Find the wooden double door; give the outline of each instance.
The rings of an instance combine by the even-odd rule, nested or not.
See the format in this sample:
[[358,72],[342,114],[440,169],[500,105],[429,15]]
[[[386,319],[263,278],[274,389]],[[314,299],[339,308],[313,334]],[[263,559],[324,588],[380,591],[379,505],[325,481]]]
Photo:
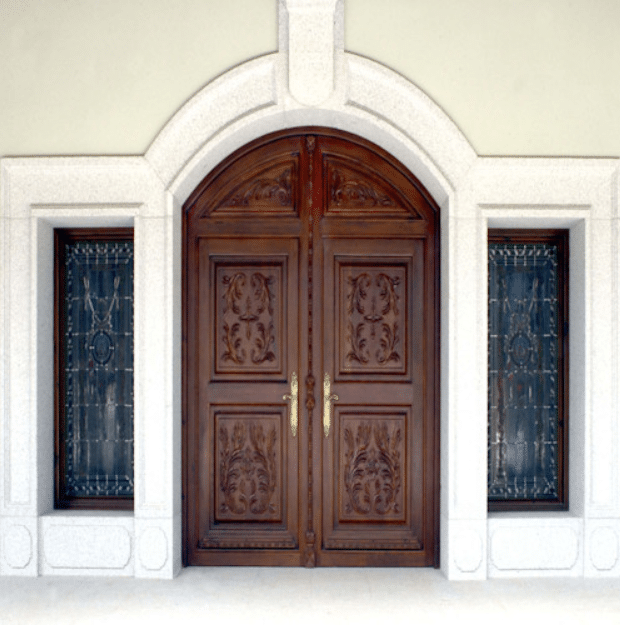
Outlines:
[[437,565],[438,552],[438,297],[437,210],[426,190],[405,168],[379,148],[356,137],[329,129],[305,128],[269,135],[237,151],[203,180],[186,203],[184,213],[184,539],[186,564],[344,566]]

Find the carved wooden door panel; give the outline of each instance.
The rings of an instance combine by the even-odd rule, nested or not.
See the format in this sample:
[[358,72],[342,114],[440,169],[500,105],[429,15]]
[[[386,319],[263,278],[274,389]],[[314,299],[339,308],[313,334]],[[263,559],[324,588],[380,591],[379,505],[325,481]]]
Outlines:
[[432,565],[437,563],[437,247],[436,208],[416,179],[377,147],[337,131],[310,129],[279,133],[244,147],[204,179],[185,205],[185,234],[184,469],[185,561],[189,564],[314,565]]
[[424,390],[423,385],[424,317],[422,298],[416,296],[416,289],[424,289],[423,242],[419,240],[361,240],[338,238],[325,241],[324,278],[324,325],[326,332],[323,383],[323,469],[322,473],[323,549],[320,557],[324,563],[346,565],[358,563],[360,549],[366,551],[364,563],[385,563],[388,557],[391,564],[429,564],[424,548]]
[[299,564],[300,446],[293,400],[283,396],[293,394],[294,381],[300,372],[300,296],[302,239],[298,193],[293,186],[299,167],[298,141],[283,140],[274,155],[272,147],[253,152],[241,162],[215,173],[207,194],[198,201],[186,220],[186,295],[187,299],[186,378],[186,561],[191,564]]
[[199,498],[203,505],[197,510],[200,533],[197,546],[207,554],[214,549],[248,549],[275,548],[286,550],[297,549],[298,475],[296,425],[290,423],[287,403],[283,400],[282,381],[292,381],[298,370],[298,242],[293,239],[230,240],[206,239],[199,244],[199,271],[209,279],[201,280],[199,300],[200,317],[198,321],[200,350],[198,367],[200,374],[199,403],[201,410],[201,429],[197,434],[201,453],[199,457]]
[[321,546],[318,563],[325,565],[434,565],[436,554],[434,518],[434,472],[436,433],[433,417],[436,397],[435,252],[435,218],[426,201],[406,177],[377,154],[355,154],[336,138],[325,138],[319,142],[324,188],[322,214],[318,232],[322,253],[316,272],[322,275],[322,393],[323,426],[319,445],[322,451],[321,474]]

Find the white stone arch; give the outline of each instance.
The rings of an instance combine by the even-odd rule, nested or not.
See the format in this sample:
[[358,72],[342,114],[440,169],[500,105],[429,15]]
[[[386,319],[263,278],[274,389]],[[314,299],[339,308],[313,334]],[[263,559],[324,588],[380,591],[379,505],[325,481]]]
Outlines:
[[[374,142],[397,158],[418,177],[440,206],[442,230],[447,234],[453,221],[467,212],[462,193],[477,157],[465,137],[442,109],[417,87],[395,72],[371,60],[340,51],[336,56],[334,88],[330,96],[318,106],[305,106],[296,101],[289,92],[286,72],[288,56],[281,52],[252,60],[227,72],[205,87],[178,111],[154,140],[144,157],[164,184],[176,214],[189,195],[209,171],[236,149],[256,138],[280,129],[302,126],[326,126],[348,131]],[[485,496],[472,499],[469,493],[473,490],[484,495],[486,475],[484,451],[486,444],[486,425],[480,425],[477,437],[480,445],[462,453],[456,463],[456,435],[449,424],[455,423],[456,404],[447,400],[459,396],[455,385],[466,385],[475,405],[483,406],[485,388],[480,379],[471,380],[471,372],[459,378],[454,366],[456,350],[448,348],[455,341],[450,332],[456,323],[480,318],[477,299],[459,303],[459,320],[454,313],[456,302],[455,280],[447,280],[458,272],[456,245],[443,235],[441,247],[442,301],[441,416],[441,565],[447,576],[485,577],[485,535],[483,526],[486,504]],[[457,484],[455,467],[458,463],[470,468],[460,470],[461,477],[467,472],[470,478],[459,481],[465,488],[460,498],[456,497]],[[180,257],[181,221],[175,218],[173,241],[179,242],[174,249],[174,258]],[[455,547],[449,555],[450,544],[466,544],[466,553],[459,556]],[[451,529],[465,536],[458,543],[449,540]],[[481,354],[481,346],[475,345],[472,352]],[[461,332],[466,343],[471,333]],[[298,72],[304,68],[297,62]],[[460,523],[450,523],[456,517]],[[480,276],[472,276],[475,283]]]
[[191,98],[170,120],[154,140],[144,156],[178,202],[184,200],[206,174],[229,154],[249,141],[272,131],[299,126],[328,126],[348,131],[373,141],[395,156],[416,175],[440,205],[449,208],[448,198],[463,182],[476,160],[476,155],[466,138],[443,110],[416,86],[394,71],[367,58],[342,52],[339,59],[336,84],[332,96],[318,106],[303,106],[292,98],[286,85],[286,54],[277,53],[249,61],[221,75]]

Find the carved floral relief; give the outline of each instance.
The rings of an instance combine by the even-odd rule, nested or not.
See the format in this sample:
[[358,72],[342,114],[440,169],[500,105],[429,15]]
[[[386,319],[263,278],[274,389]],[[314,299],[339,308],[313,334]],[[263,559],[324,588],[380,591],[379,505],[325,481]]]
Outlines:
[[281,274],[278,267],[229,267],[218,270],[218,298],[217,341],[218,346],[217,369],[221,371],[268,369],[272,370],[277,364],[278,358],[277,331],[279,316],[276,300],[277,288]]
[[343,272],[344,296],[346,300],[341,307],[342,313],[342,327],[345,333],[344,350],[344,370],[367,368],[402,368],[404,364],[403,346],[405,342],[403,334],[404,325],[400,302],[404,279],[404,270],[400,268],[373,269],[369,268],[350,268]]
[[401,482],[402,475],[401,458],[404,458],[403,435],[400,421],[376,419],[373,421],[345,420],[343,430],[344,453],[342,475],[344,486],[343,510],[345,517],[382,517],[400,515],[403,509]]
[[232,194],[227,197],[221,202],[220,207],[246,207],[250,208],[254,206],[272,205],[276,207],[293,207],[293,188],[294,172],[291,166],[279,172],[262,175],[251,180],[243,186],[234,190]]
[[336,207],[352,206],[353,207],[396,207],[395,203],[383,190],[378,188],[370,181],[362,177],[353,177],[353,172],[346,172],[335,167],[330,170],[329,187],[331,204]]
[[217,473],[218,494],[217,515],[219,519],[275,518],[279,516],[278,496],[274,496],[278,482],[277,469],[277,433],[275,423],[271,420],[220,419],[218,430]]

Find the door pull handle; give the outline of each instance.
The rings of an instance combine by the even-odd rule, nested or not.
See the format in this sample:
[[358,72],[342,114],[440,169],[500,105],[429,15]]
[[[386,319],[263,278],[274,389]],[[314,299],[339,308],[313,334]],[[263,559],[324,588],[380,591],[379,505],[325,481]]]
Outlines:
[[338,395],[331,393],[331,379],[329,373],[325,373],[323,385],[323,424],[325,437],[329,436],[331,421],[332,403],[339,400]]
[[292,436],[295,437],[297,433],[298,425],[298,387],[299,389],[297,373],[293,371],[291,378],[291,384],[290,386],[291,390],[290,394],[284,394],[282,399],[290,401],[290,424]]

